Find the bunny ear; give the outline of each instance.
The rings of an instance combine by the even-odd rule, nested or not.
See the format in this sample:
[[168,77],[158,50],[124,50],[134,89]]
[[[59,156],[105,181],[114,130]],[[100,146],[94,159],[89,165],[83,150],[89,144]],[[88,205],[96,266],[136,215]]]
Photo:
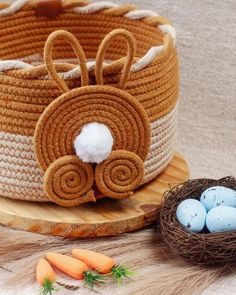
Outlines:
[[44,48],[44,59],[47,70],[51,77],[55,82],[59,88],[63,93],[67,92],[70,90],[67,86],[65,82],[59,75],[56,70],[55,65],[53,62],[52,55],[53,50],[55,42],[59,39],[63,39],[69,43],[72,47],[77,58],[78,58],[81,72],[81,86],[87,86],[89,83],[89,79],[87,67],[86,62],[86,57],[82,47],[79,42],[74,35],[67,31],[62,30],[58,30],[49,35]]
[[128,31],[124,29],[115,29],[106,35],[99,47],[98,52],[96,58],[96,65],[95,70],[96,80],[98,85],[103,85],[103,63],[106,51],[107,51],[112,40],[119,36],[123,37],[126,41],[128,46],[128,51],[127,56],[118,86],[119,88],[124,89],[130,74],[130,70],[135,56],[136,46],[135,40],[132,34]]

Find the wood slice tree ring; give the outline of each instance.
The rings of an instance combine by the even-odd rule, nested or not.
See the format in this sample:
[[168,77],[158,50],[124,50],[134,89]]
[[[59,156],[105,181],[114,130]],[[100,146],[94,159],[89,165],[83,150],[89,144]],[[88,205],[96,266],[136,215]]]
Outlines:
[[0,223],[9,227],[39,233],[67,237],[92,237],[117,235],[126,232],[130,232],[142,228],[155,222],[162,202],[163,193],[171,187],[187,180],[189,176],[189,169],[187,163],[180,154],[176,153],[167,168],[155,179],[149,183],[137,189],[137,190],[131,198],[122,200],[102,199],[95,203],[89,203],[74,207],[69,208],[61,207],[55,204],[18,201],[0,197]]

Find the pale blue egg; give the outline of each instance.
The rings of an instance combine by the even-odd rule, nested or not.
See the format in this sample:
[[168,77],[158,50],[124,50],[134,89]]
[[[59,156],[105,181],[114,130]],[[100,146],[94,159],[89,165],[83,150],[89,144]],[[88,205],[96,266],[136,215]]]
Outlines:
[[207,215],[206,220],[206,225],[209,231],[213,233],[216,232],[220,232],[235,231],[236,229],[236,208],[231,207],[227,206],[217,206],[210,210]]
[[208,211],[217,206],[227,206],[236,207],[236,191],[222,186],[213,186],[215,187],[211,187],[204,191],[201,195],[200,201],[202,202],[206,209]]
[[182,201],[177,208],[176,214],[177,218],[177,219],[182,226],[183,226],[188,230],[194,232],[201,232],[203,229],[205,225],[206,215],[206,210],[202,203],[200,201],[193,199],[187,199],[183,201]]

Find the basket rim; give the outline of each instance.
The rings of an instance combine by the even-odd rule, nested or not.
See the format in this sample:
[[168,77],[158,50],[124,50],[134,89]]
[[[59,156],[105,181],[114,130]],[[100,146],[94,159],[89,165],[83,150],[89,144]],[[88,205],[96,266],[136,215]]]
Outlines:
[[[85,0],[64,0],[62,3],[64,8],[62,13],[87,14],[93,13],[111,15],[118,15],[134,21],[141,21],[147,25],[157,27],[160,31],[163,37],[163,44],[156,46],[150,48],[144,56],[140,58],[136,58],[131,70],[133,73],[141,71],[150,66],[152,62],[161,59],[173,47],[175,47],[176,39],[176,31],[169,21],[151,10],[136,9],[135,5],[119,5],[112,2],[103,1],[91,3]],[[35,66],[23,61],[15,59],[10,60],[0,60],[0,72],[4,74],[9,71],[14,71],[14,74],[17,75],[17,70],[22,77],[22,75],[30,76],[30,73],[40,73],[43,65]],[[0,19],[23,11],[33,11],[42,0],[16,0],[15,2],[6,4],[6,3],[1,4],[0,9]],[[64,79],[72,79],[80,77],[80,72],[78,67],[75,68],[73,64],[68,64],[66,65],[72,69],[62,73]],[[120,60],[116,61],[111,64],[103,63],[103,68],[108,71],[117,72],[123,65],[126,58],[121,58]],[[95,66],[95,61],[86,62],[88,71],[93,71]],[[44,79],[48,79],[46,75]]]

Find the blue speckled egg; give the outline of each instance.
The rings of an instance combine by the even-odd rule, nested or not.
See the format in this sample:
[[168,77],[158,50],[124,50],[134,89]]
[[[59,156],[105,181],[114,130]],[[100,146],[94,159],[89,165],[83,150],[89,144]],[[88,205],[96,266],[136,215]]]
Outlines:
[[222,186],[215,186],[209,188],[202,193],[200,200],[202,202],[206,209],[208,211],[217,206],[222,206],[220,205],[227,206],[236,207],[236,191]]
[[188,230],[194,232],[201,232],[203,229],[205,225],[206,215],[206,210],[202,203],[200,201],[193,199],[187,199],[183,201],[182,201],[177,208],[176,214],[177,218],[177,219],[182,226],[183,226]]
[[217,206],[210,210],[207,215],[206,220],[206,225],[209,231],[213,233],[216,232],[236,231],[236,208],[231,207],[227,206]]

